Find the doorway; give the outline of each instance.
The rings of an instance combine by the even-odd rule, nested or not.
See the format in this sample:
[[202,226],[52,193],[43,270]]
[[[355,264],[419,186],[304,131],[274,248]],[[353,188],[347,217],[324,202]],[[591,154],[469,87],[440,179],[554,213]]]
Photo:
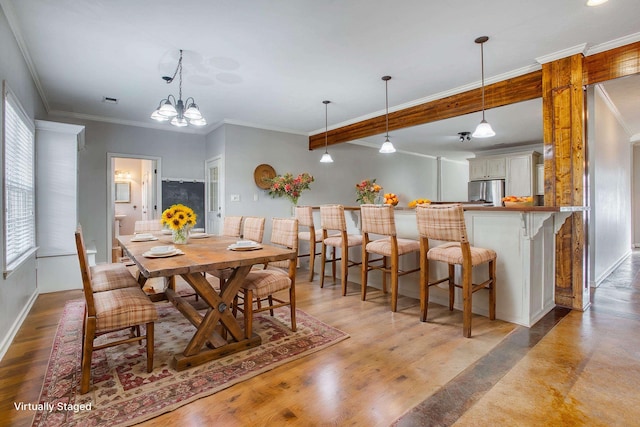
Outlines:
[[159,157],[130,155],[131,154],[108,153],[108,159],[107,172],[108,176],[107,199],[108,210],[107,221],[107,241],[111,243],[110,262],[115,262],[122,256],[117,239],[120,234],[134,234],[136,221],[149,220],[159,220],[161,214],[160,159]]
[[222,218],[224,214],[224,186],[223,161],[222,157],[216,157],[206,161],[205,169],[206,171],[206,214],[206,231],[209,233],[219,235],[222,233]]

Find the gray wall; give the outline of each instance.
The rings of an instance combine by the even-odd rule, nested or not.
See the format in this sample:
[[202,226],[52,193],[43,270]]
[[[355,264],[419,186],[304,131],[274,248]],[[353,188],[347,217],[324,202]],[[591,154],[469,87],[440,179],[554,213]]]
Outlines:
[[[45,119],[45,110],[25,62],[3,12],[0,7],[0,80],[6,81],[9,87],[19,100],[30,119]],[[26,313],[30,301],[36,294],[36,264],[35,255],[23,264],[12,274],[7,279],[0,275],[0,359],[8,346],[9,342]],[[0,259],[4,259],[4,248],[0,244]],[[4,212],[4,204],[0,197],[0,212]],[[4,185],[2,173],[0,174],[0,184]],[[1,122],[3,115],[0,115],[0,128],[4,125]]]
[[598,87],[588,89],[589,117],[596,119],[590,121],[588,129],[590,203],[591,207],[589,228],[590,286],[596,286],[631,252],[631,177],[632,155],[630,139]]

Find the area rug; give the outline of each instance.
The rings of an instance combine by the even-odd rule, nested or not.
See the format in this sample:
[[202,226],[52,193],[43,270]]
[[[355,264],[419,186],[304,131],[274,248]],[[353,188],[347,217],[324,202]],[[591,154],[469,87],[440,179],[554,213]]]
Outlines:
[[84,301],[76,300],[67,303],[57,330],[37,409],[33,422],[33,426],[129,426],[158,416],[198,399],[209,395],[348,338],[348,334],[327,325],[300,310],[296,311],[297,333],[290,330],[289,312],[287,308],[276,309],[274,318],[263,312],[254,317],[254,331],[261,336],[263,345],[176,373],[169,365],[173,354],[183,351],[195,328],[168,302],[157,303],[159,319],[155,324],[155,352],[153,373],[146,373],[146,346],[135,343],[121,345],[94,352],[92,362],[92,390],[86,394],[79,394],[82,329]]

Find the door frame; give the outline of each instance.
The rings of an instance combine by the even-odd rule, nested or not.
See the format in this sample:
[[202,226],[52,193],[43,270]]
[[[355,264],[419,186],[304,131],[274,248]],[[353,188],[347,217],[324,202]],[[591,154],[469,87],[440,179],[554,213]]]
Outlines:
[[[224,155],[217,155],[205,160],[204,164],[205,174],[205,227],[207,227],[209,223],[209,207],[210,195],[209,186],[210,182],[209,177],[209,169],[208,164],[215,161],[219,161],[219,169],[218,190],[221,221],[225,214],[225,176],[224,172],[225,168]],[[221,234],[222,228],[222,221],[218,225],[218,230],[205,230],[209,233],[214,234]]]
[[114,192],[115,186],[115,172],[114,163],[116,158],[125,158],[156,161],[156,177],[155,181],[157,206],[161,209],[162,203],[162,197],[161,182],[162,158],[156,156],[140,155],[132,154],[107,152],[107,180],[107,214],[106,234],[107,250],[107,262],[113,262],[112,255],[112,238],[115,210],[115,196]]

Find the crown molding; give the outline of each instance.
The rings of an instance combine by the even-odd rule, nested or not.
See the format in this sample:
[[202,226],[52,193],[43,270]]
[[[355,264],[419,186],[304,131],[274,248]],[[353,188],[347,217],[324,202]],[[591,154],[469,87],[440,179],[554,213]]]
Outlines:
[[640,41],[640,32],[632,34],[626,36],[593,46],[588,49],[585,56],[588,56],[600,53],[620,47],[626,45]]
[[586,51],[587,43],[583,43],[578,45],[571,47],[552,53],[535,58],[535,59],[540,65],[555,61],[564,58],[577,54],[582,54],[584,55]]
[[299,131],[290,129],[261,125],[259,124],[232,119],[224,119],[223,122],[225,124],[235,125],[253,128],[270,131],[285,133],[300,135],[305,136],[309,136],[308,132]]
[[621,126],[628,135],[633,135],[631,130],[624,120],[618,109],[610,98],[607,91],[605,89],[602,84],[597,84],[595,87],[596,92],[607,106],[611,112]]
[[[381,144],[377,144],[365,141],[360,139],[361,140],[357,140],[346,142],[348,144],[363,146],[377,150],[379,150]],[[403,154],[415,156],[424,158],[435,159],[439,157],[430,155],[408,151],[400,150],[396,150],[396,154]],[[386,154],[380,154],[383,155],[388,155]],[[441,159],[444,157],[440,157]]]
[[15,38],[24,60],[33,80],[34,84],[44,106],[46,111],[50,112],[50,107],[40,80],[34,63],[25,43],[18,21],[13,8],[12,2],[9,0],[0,0],[0,5],[8,22],[10,28]]

